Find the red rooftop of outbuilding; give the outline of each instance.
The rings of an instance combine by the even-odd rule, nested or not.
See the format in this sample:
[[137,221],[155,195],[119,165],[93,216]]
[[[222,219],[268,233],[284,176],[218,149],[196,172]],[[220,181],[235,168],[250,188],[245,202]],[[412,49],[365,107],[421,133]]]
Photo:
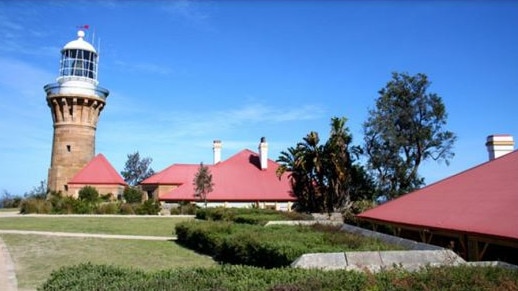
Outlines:
[[107,185],[127,185],[123,179],[119,174],[109,162],[102,154],[98,154],[80,171],[67,183],[71,184],[100,185],[102,184]]
[[445,179],[359,214],[358,217],[376,222],[397,224],[422,228],[445,230],[472,234],[487,235],[499,238],[518,239],[518,150]]
[[[209,201],[276,201],[294,201],[297,199],[290,195],[291,191],[291,187],[288,179],[285,174],[279,179],[276,175],[276,171],[279,166],[276,162],[268,159],[268,165],[266,170],[261,170],[260,165],[259,155],[251,150],[245,149],[226,160],[213,165],[209,166],[213,179],[214,186],[213,191],[209,193],[207,197]],[[182,185],[175,189],[160,197],[161,200],[172,201],[195,201],[193,181],[195,174],[198,170],[199,165],[189,165],[195,167],[193,172],[186,175],[182,176],[183,181]]]
[[190,179],[192,180],[196,172],[198,171],[199,165],[193,164],[174,164],[144,180],[140,184],[144,185],[149,184],[175,185],[183,184]]

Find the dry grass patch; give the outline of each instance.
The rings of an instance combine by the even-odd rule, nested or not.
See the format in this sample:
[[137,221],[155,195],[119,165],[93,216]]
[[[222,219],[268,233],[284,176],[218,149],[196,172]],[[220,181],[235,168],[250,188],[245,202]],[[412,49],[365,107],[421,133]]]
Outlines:
[[200,255],[192,251],[177,245],[175,242],[163,241],[121,240],[111,239],[77,238],[28,235],[1,234],[1,236],[8,248],[15,265],[19,288],[37,288],[46,280],[52,271],[63,266],[68,266],[88,262],[96,264],[107,264],[125,267],[137,268],[149,271],[174,268],[211,267],[217,264],[210,257]]

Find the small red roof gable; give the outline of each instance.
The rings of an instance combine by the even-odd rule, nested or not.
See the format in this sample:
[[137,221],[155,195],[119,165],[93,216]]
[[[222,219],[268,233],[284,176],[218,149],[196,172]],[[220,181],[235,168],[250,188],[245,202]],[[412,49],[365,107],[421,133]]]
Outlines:
[[192,179],[198,170],[199,165],[193,164],[173,164],[173,165],[155,174],[141,182],[140,184],[146,185],[147,184],[154,184],[171,185],[182,184],[190,180],[192,183]]
[[518,239],[518,150],[445,179],[359,214],[358,217],[375,221],[413,226],[439,229],[507,238]]
[[[279,166],[276,162],[268,159],[268,166],[266,170],[261,170],[260,167],[259,155],[249,150],[243,150],[230,158],[215,165],[210,168],[213,179],[214,187],[213,191],[209,193],[207,197],[209,201],[293,201],[297,199],[290,195],[291,187],[288,179],[285,174],[280,180],[276,175],[276,171]],[[195,170],[190,176],[181,186],[160,197],[161,200],[188,201],[197,201],[193,195],[194,189],[192,183],[195,173],[199,170],[197,164]]]
[[80,171],[67,183],[72,184],[88,184],[93,185],[98,184],[111,185],[109,184],[123,185],[127,185],[119,174],[102,154],[98,154]]

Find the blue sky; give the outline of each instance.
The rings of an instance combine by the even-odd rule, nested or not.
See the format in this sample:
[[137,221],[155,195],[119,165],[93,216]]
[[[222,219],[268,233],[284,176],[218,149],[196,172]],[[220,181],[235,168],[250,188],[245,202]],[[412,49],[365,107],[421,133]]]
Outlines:
[[245,148],[256,150],[261,136],[269,141],[270,157],[275,160],[281,151],[296,144],[311,130],[319,132],[322,140],[326,140],[331,116],[346,116],[354,144],[362,144],[362,123],[366,120],[368,108],[373,108],[377,93],[390,80],[392,72],[426,73],[433,84],[429,89],[442,97],[449,115],[447,128],[457,134],[456,155],[449,166],[430,162],[424,164],[420,172],[430,183],[486,161],[485,139],[487,135],[506,133],[518,137],[518,2],[504,1],[183,1],[0,1],[0,190],[22,195],[47,177],[52,144],[52,117],[46,103],[43,85],[54,82],[58,74],[60,50],[67,42],[75,39],[78,26],[88,24],[87,39],[91,40],[95,33],[95,46],[100,46],[99,83],[111,92],[98,124],[96,153],[104,153],[118,171],[122,170],[128,154],[138,150],[142,155],[153,158],[152,168],[160,170],[174,163],[212,163],[212,140],[223,140],[223,160]]

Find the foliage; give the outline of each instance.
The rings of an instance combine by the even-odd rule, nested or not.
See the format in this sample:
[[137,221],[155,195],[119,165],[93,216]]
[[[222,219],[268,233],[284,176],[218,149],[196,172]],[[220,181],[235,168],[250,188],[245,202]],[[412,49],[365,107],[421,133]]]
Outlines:
[[131,204],[132,203],[141,203],[142,201],[143,193],[138,189],[134,187],[126,187],[123,192],[123,197],[126,202]]
[[188,203],[181,203],[177,206],[179,207],[174,207],[170,209],[170,214],[173,215],[195,215],[199,208],[196,204],[186,202]]
[[153,199],[149,199],[140,204],[136,204],[135,210],[135,214],[142,215],[156,215],[160,212],[161,208],[161,205],[159,201]]
[[53,272],[48,280],[41,286],[40,290],[194,290],[295,290],[299,291],[322,290],[449,290],[516,290],[518,286],[518,271],[492,267],[427,267],[414,272],[410,272],[398,269],[383,271],[376,274],[351,271],[290,268],[272,269],[264,269],[255,267],[226,265],[212,268],[174,269],[151,272],[105,265],[94,265],[90,263],[86,263],[73,266],[63,267]]
[[212,181],[212,175],[209,168],[201,163],[200,162],[200,166],[193,180],[194,192],[194,196],[204,201],[205,205],[205,209],[207,206],[207,195],[214,190],[213,189],[214,184]]
[[154,170],[150,166],[152,159],[148,157],[141,159],[138,150],[135,153],[127,155],[128,160],[126,161],[124,169],[121,174],[127,184],[131,186],[135,186],[147,178],[154,174]]
[[379,250],[394,249],[398,247],[386,245],[377,240],[339,231],[339,226],[300,226],[278,225],[268,226],[236,224],[227,222],[200,221],[178,223],[175,228],[178,242],[196,251],[212,256],[217,260],[225,263],[250,265],[270,268],[287,266],[302,254],[318,252],[341,252],[351,250]]
[[26,198],[32,198],[45,199],[48,193],[47,183],[46,180],[41,180],[38,186],[32,187],[34,188],[30,191],[25,193],[24,196]]
[[99,193],[96,188],[95,188],[91,186],[85,186],[79,190],[78,196],[79,200],[84,201],[90,203],[94,203],[98,202],[99,198]]
[[29,214],[33,213],[38,214],[47,214],[51,213],[52,209],[52,204],[48,201],[43,199],[33,198],[29,198],[22,200],[22,201],[20,205],[20,213],[23,214]]
[[20,212],[23,214],[35,213],[56,214],[123,214],[156,215],[161,211],[161,206],[159,202],[151,199],[141,203],[135,203],[105,202],[99,199],[97,190],[88,186],[81,189],[79,193],[80,200],[70,196],[63,196],[61,192],[55,192],[49,193],[48,199],[41,199],[31,198],[23,200],[20,207]]
[[199,209],[196,213],[196,218],[201,220],[222,221],[251,224],[257,224],[264,225],[267,221],[284,220],[311,220],[313,219],[311,215],[295,212],[288,212],[269,209],[249,208],[233,208],[215,207],[211,208]]
[[6,190],[4,188],[2,195],[2,197],[0,199],[0,208],[18,208],[22,200],[22,198],[18,196],[15,196],[10,193]]
[[416,189],[424,184],[424,179],[418,175],[418,169],[422,162],[431,159],[448,163],[454,155],[452,150],[456,137],[452,132],[445,130],[447,115],[445,107],[440,96],[434,93],[427,93],[430,83],[426,75],[422,74],[411,76],[405,73],[393,73],[391,80],[380,90],[375,109],[370,111],[367,121],[363,124],[364,134],[364,150],[367,156],[368,169],[375,174],[379,194],[391,199]]
[[347,119],[334,117],[331,121],[331,129],[329,138],[325,144],[320,144],[320,139],[318,133],[312,131],[295,146],[283,151],[277,161],[281,164],[277,171],[279,177],[288,171],[293,195],[297,197],[296,210],[306,212],[332,213],[349,207],[351,202],[362,198],[366,195],[371,195],[369,180],[360,166],[354,165],[354,153],[358,151],[357,147],[351,147],[352,137],[345,125]]
[[365,222],[363,223],[356,218],[356,215],[375,207],[377,205],[371,200],[361,200],[359,201],[355,201],[349,209],[345,210],[342,214],[344,218],[344,222],[348,224],[362,226],[366,226],[370,224]]
[[99,204],[95,209],[95,213],[98,214],[119,214],[120,210],[120,203],[118,202],[106,202]]

